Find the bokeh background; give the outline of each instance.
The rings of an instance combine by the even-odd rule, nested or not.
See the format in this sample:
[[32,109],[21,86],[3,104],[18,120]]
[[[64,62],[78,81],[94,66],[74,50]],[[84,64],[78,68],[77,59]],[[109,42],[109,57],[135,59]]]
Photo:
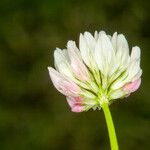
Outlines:
[[138,92],[134,93],[128,98],[116,101],[110,108],[113,116],[120,147],[120,150],[149,150],[150,148],[150,75],[150,5],[149,0],[85,0],[32,0],[1,0],[0,3],[0,90],[0,149],[3,150],[95,150],[110,150],[107,129],[102,111],[89,111],[85,113],[76,114],[71,112],[69,107],[66,102],[65,97],[56,91],[51,82],[48,75],[47,66],[49,65],[53,66],[53,51],[55,47],[64,48],[69,39],[74,40],[78,43],[78,37],[80,32],[89,31],[93,33],[95,31],[105,30],[109,35],[116,31],[125,34],[131,47],[137,45],[141,47],[142,51],[141,65],[143,70],[142,84]]

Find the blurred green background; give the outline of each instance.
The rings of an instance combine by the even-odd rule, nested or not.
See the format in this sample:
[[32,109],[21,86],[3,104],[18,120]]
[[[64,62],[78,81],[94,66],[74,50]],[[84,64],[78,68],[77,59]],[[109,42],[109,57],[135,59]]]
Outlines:
[[1,0],[0,3],[0,93],[0,149],[3,150],[97,150],[109,150],[109,142],[107,130],[104,118],[102,111],[90,111],[78,114],[71,112],[69,107],[66,102],[65,97],[56,91],[51,82],[48,75],[47,66],[49,65],[53,66],[53,50],[57,47],[63,48],[66,47],[66,42],[70,39],[74,40],[78,43],[78,37],[80,32],[89,31],[93,33],[96,30],[105,30],[109,35],[116,31],[120,33],[124,33],[129,41],[130,47],[136,45],[140,46],[142,50],[141,66],[143,70],[142,84],[138,92],[134,93],[128,98],[116,101],[110,108],[113,116],[119,141],[120,150],[150,150],[150,78],[150,16],[150,5],[149,0],[145,1],[131,0],[88,0],[84,1],[78,0],[25,0]]

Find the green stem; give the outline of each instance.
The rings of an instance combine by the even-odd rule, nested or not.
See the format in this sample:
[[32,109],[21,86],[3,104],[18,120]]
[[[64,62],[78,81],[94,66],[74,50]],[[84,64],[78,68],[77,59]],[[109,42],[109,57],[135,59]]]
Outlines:
[[105,103],[105,101],[102,105],[102,109],[103,109],[105,117],[108,130],[110,142],[111,148],[111,150],[119,150],[117,139],[115,130],[113,122],[109,108],[108,103]]

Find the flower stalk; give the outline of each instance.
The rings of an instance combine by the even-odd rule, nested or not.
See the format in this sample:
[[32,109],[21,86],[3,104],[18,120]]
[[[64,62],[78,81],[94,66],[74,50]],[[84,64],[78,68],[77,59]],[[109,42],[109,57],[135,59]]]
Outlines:
[[115,129],[112,118],[108,103],[104,102],[102,105],[102,107],[106,121],[107,126],[109,135],[110,142],[111,148],[111,150],[119,150],[117,139]]

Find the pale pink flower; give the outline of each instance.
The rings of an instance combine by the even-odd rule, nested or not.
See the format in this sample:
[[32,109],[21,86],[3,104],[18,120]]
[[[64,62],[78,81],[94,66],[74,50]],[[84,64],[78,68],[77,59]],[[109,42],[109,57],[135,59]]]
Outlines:
[[114,32],[113,36],[107,35],[104,31],[98,32],[96,31],[94,36],[88,32],[83,33],[85,34],[80,34],[79,41],[79,47],[78,49],[74,41],[68,41],[67,48],[62,50],[57,48],[54,52],[54,57],[56,70],[51,67],[48,67],[49,73],[52,81],[57,90],[59,91],[67,97],[67,101],[73,112],[80,112],[88,110],[91,108],[101,107],[102,103],[106,101],[110,102],[114,99],[122,98],[125,97],[138,89],[141,83],[141,79],[142,71],[140,67],[140,48],[136,46],[132,48],[131,54],[130,55],[128,43],[124,35],[115,33]]

